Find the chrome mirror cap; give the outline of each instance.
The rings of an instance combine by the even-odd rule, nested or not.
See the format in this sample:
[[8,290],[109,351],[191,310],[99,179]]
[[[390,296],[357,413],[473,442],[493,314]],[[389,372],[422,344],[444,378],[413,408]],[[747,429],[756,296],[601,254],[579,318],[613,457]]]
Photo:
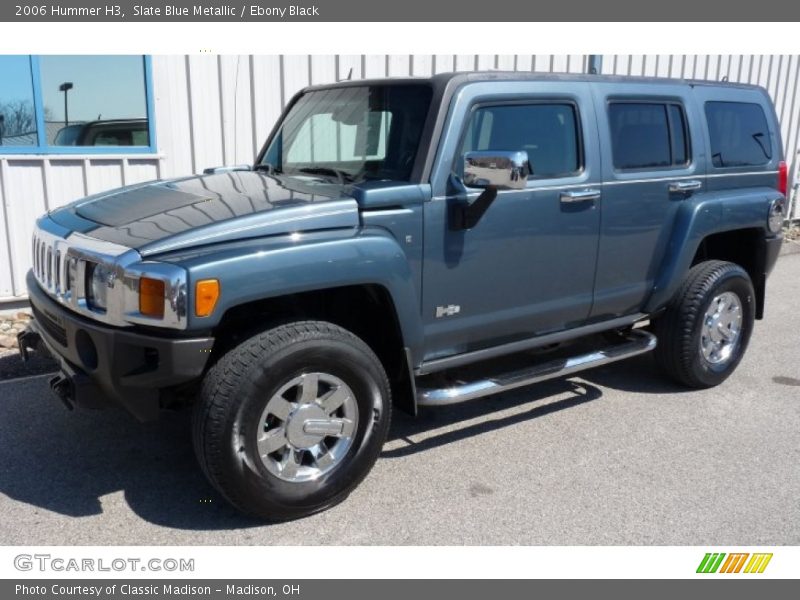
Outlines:
[[479,188],[494,187],[499,190],[513,190],[524,189],[527,184],[527,178],[532,174],[527,152],[523,151],[475,151],[464,154],[464,169],[463,181],[465,186]]

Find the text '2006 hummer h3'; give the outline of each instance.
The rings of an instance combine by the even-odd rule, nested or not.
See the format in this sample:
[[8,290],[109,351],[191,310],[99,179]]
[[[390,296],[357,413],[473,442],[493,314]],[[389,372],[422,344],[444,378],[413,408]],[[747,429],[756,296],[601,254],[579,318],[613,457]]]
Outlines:
[[407,411],[482,397],[650,351],[667,375],[690,388],[717,386],[735,370],[764,311],[765,281],[779,254],[787,182],[776,112],[760,87],[675,80],[492,72],[442,75],[433,78],[346,82],[304,89],[292,99],[253,165],[207,170],[203,175],[136,185],[82,199],[38,219],[33,240],[34,266],[27,279],[35,319],[20,339],[23,352],[43,344],[62,366],[51,387],[70,405],[91,406],[114,401],[144,421],[175,402],[192,403],[195,452],[209,480],[230,503],[247,513],[274,520],[296,518],[328,507],[343,499],[368,474],[387,436],[392,405]]

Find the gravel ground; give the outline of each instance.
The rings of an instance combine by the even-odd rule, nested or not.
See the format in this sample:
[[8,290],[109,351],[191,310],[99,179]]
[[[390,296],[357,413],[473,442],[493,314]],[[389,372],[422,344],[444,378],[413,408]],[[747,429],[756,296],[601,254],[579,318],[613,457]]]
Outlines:
[[396,413],[390,439],[373,472],[346,502],[322,514],[290,523],[269,526],[239,516],[212,491],[194,462],[186,413],[168,414],[159,422],[141,426],[119,411],[69,413],[50,395],[44,375],[0,382],[0,539],[5,544],[166,544],[207,545],[264,544],[618,544],[763,545],[800,544],[800,310],[800,253],[782,256],[768,285],[767,318],[757,324],[750,348],[737,372],[720,388],[688,392],[660,378],[649,355],[485,400],[424,412],[417,420]]

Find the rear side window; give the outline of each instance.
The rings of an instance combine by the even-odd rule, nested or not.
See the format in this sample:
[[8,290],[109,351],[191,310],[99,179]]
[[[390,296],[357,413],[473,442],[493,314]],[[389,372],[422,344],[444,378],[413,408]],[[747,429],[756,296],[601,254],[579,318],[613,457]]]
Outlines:
[[713,166],[718,168],[763,165],[769,162],[772,157],[772,146],[766,116],[761,106],[755,103],[721,102],[714,101],[705,103],[705,111],[708,124]]
[[686,123],[683,109],[679,104],[652,102],[611,102],[608,109],[612,145],[613,163],[616,170],[624,170],[671,168],[685,166],[690,161],[690,151]]
[[480,107],[473,112],[462,146],[462,152],[491,150],[506,151],[527,151],[534,178],[552,178],[576,173],[582,166],[578,125],[575,106],[569,103],[538,103],[532,104],[497,105]]

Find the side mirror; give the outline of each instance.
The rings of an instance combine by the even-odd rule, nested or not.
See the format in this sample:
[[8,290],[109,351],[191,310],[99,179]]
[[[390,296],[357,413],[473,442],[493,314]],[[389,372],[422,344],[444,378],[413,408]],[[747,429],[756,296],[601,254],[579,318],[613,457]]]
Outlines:
[[525,188],[531,171],[527,151],[474,151],[464,154],[464,170],[463,181],[466,186],[484,188],[493,186],[500,190],[516,190]]
[[528,177],[532,172],[527,153],[523,151],[476,151],[465,153],[464,159],[462,184],[469,188],[483,188],[483,192],[471,203],[460,202],[453,205],[450,216],[450,228],[456,230],[471,229],[476,225],[494,201],[499,190],[520,190],[526,187]]

